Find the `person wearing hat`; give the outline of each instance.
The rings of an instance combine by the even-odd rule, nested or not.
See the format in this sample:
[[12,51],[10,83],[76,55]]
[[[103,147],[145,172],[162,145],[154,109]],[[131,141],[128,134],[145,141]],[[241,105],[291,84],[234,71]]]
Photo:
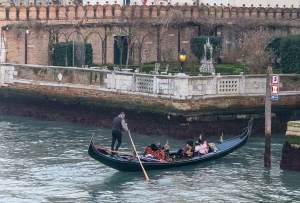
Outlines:
[[[125,113],[123,112],[121,112],[118,116],[114,118],[112,126],[112,137],[111,150],[113,150],[117,151],[119,148],[122,142],[122,134],[121,132],[123,128],[128,133],[130,132],[124,119],[125,119]],[[116,140],[118,141],[116,148],[114,148]]]

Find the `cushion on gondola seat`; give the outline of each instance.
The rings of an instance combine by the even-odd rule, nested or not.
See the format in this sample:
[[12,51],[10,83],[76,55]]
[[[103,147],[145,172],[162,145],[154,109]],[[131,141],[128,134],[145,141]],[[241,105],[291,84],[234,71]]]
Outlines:
[[[216,143],[208,143],[209,146],[211,150],[215,152],[216,151],[218,151],[218,149],[216,145],[214,144]],[[210,151],[210,150],[209,149],[209,151]]]

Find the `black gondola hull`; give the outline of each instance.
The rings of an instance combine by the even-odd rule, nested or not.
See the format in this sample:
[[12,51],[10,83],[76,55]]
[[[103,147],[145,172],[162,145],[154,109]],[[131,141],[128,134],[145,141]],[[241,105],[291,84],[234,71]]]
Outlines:
[[[143,167],[147,170],[158,170],[170,168],[179,167],[197,164],[202,163],[208,161],[215,160],[225,156],[245,145],[251,133],[253,120],[252,118],[249,122],[247,130],[240,135],[236,137],[232,138],[221,143],[215,143],[218,149],[217,151],[209,153],[203,156],[197,157],[192,159],[170,162],[144,161],[142,160]],[[95,146],[93,136],[89,146],[88,152],[90,156],[94,159],[107,166],[115,169],[120,171],[129,172],[142,171],[139,161],[130,161],[116,158],[99,152]]]

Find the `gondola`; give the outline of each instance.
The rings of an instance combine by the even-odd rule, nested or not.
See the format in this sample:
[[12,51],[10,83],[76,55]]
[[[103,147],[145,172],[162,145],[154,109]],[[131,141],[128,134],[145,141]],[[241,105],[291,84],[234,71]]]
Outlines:
[[[253,122],[253,117],[248,123],[248,127],[243,133],[238,136],[225,140],[221,142],[210,143],[211,149],[209,153],[205,155],[203,155],[188,159],[182,159],[170,161],[161,161],[154,159],[148,158],[145,156],[139,156],[142,163],[146,171],[149,170],[155,170],[171,168],[197,164],[212,160],[215,160],[225,156],[245,145],[248,139],[251,134]],[[111,150],[103,148],[98,147],[94,145],[94,139],[92,136],[88,150],[88,154],[94,159],[107,166],[115,169],[120,171],[129,172],[142,171],[141,166],[137,158],[133,159],[133,155],[127,154],[121,152],[117,154],[112,154]],[[176,151],[168,153],[170,158],[177,152]]]

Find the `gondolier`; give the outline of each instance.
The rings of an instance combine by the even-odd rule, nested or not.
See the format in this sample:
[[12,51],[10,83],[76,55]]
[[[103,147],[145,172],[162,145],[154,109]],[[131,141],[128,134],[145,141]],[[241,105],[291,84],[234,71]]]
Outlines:
[[[120,146],[122,142],[122,132],[121,134],[122,129],[123,129],[128,132],[130,132],[124,119],[125,119],[125,113],[123,112],[121,112],[118,116],[114,118],[112,128],[112,137],[111,150],[113,150],[117,151]],[[114,150],[115,143],[117,139],[118,142],[116,147]]]

